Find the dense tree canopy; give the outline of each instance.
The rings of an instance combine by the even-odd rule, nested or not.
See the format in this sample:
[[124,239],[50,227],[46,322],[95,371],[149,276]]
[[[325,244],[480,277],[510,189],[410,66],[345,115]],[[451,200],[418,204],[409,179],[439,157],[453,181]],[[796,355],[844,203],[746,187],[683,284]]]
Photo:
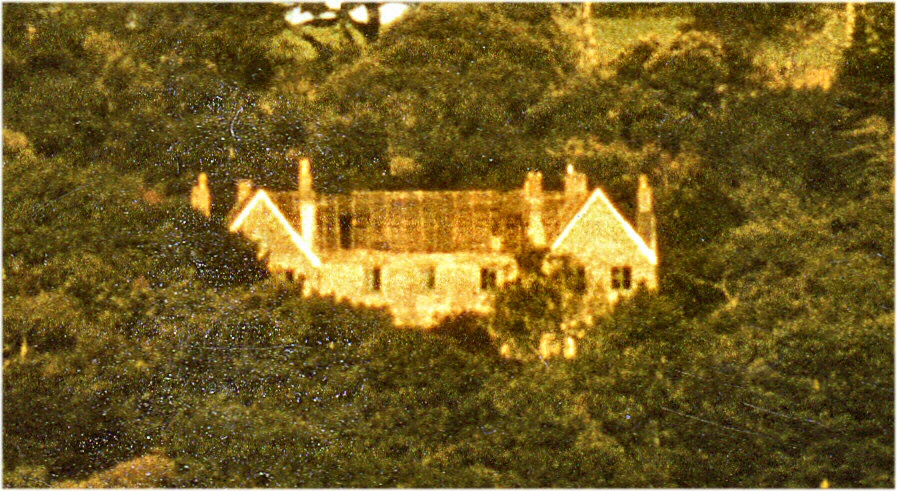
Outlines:
[[320,99],[329,112],[316,123],[311,142],[314,153],[324,164],[335,164],[331,170],[337,177],[324,176],[324,183],[346,179],[365,185],[385,186],[392,159],[410,159],[418,165],[406,185],[429,188],[472,187],[476,186],[507,187],[528,169],[544,167],[543,157],[530,148],[536,143],[524,124],[529,108],[536,104],[546,91],[559,84],[564,73],[570,70],[571,53],[567,43],[552,26],[553,5],[453,5],[443,4],[418,9],[384,35],[364,59],[335,73]]
[[[283,17],[291,7],[272,4],[4,4],[3,480],[5,486],[396,487],[894,487],[894,260],[893,5],[740,5],[417,5],[392,26],[349,21],[350,3],[337,10],[305,5],[323,20],[290,26]],[[647,173],[656,187],[661,289],[639,292],[589,324],[570,315],[583,301],[567,265],[541,269],[542,250],[519,258],[528,270],[498,295],[494,317],[460,316],[430,331],[394,328],[386,313],[299,294],[294,286],[268,277],[250,245],[224,228],[236,178],[282,189],[294,186],[295,169],[282,157],[291,147],[312,155],[318,189],[518,187],[526,170],[543,170],[547,186],[558,186],[562,167],[571,162],[605,190],[631,219],[637,174]],[[759,53],[767,46],[801,47],[833,17],[853,19],[832,85],[775,84]],[[676,35],[636,39],[586,28],[612,21],[623,32],[647,18],[670,24]],[[188,209],[188,189],[199,170],[210,174],[214,206],[211,220]],[[582,332],[574,359],[540,357],[539,340],[572,332]],[[579,64],[584,39],[601,35],[621,53],[606,65]]]

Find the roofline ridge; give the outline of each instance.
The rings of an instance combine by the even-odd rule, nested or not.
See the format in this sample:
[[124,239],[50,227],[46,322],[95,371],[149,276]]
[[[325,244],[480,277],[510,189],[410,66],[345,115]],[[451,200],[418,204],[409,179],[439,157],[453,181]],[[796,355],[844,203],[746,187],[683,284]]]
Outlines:
[[229,228],[230,232],[237,232],[251,211],[259,202],[263,202],[269,208],[276,218],[287,231],[288,234],[295,244],[307,257],[314,267],[320,267],[322,262],[307,243],[295,230],[264,189],[260,189],[244,208],[233,222]]
[[596,187],[592,194],[580,210],[567,225],[552,245],[550,249],[552,251],[556,250],[566,238],[574,227],[586,214],[589,208],[600,198],[611,211],[613,215],[624,228],[626,233],[636,244],[640,251],[648,260],[650,264],[657,265],[657,256],[629,223],[620,213],[604,193],[600,187]]

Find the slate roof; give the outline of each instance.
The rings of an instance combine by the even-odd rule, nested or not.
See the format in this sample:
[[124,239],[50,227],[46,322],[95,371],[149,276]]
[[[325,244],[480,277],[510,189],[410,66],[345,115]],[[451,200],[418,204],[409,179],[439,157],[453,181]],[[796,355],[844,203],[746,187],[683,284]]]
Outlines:
[[[529,219],[529,205],[521,190],[503,192],[487,191],[358,191],[344,195],[317,195],[317,218],[315,250],[327,251],[341,248],[340,239],[340,219],[352,219],[353,248],[371,249],[396,252],[421,253],[483,252],[494,251],[496,237],[501,238],[501,250],[507,252],[520,252],[528,241],[526,233]],[[582,207],[589,195],[566,197],[563,192],[546,192],[542,194],[541,214],[547,246],[551,244]],[[300,216],[300,197],[297,191],[270,193],[272,200],[295,229],[299,230]]]

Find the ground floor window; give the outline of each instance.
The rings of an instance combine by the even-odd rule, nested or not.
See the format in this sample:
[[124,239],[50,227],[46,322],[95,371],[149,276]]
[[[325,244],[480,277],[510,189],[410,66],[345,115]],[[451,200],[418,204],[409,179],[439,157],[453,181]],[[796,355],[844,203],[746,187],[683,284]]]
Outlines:
[[435,273],[435,268],[431,266],[424,269],[424,282],[427,289],[431,290],[435,289],[435,284],[436,280]]
[[494,290],[496,286],[497,280],[497,274],[495,270],[491,268],[481,268],[480,275],[480,289],[486,291]]
[[621,267],[614,267],[611,269],[612,289],[620,289],[629,290],[632,286],[632,271],[630,266],[625,266]]
[[370,286],[373,291],[381,291],[381,267],[375,267],[371,270],[370,279]]
[[345,213],[341,213],[338,218],[339,224],[339,240],[340,248],[345,249],[350,249],[352,246],[352,226],[353,218],[351,214]]
[[296,284],[299,289],[303,289],[306,278],[305,275],[299,272],[295,271],[288,271],[286,274],[287,280],[292,282]]

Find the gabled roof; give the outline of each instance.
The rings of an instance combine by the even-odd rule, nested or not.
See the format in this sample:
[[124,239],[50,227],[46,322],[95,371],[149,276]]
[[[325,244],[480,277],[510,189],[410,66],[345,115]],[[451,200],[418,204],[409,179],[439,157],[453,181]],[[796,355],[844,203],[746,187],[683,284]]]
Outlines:
[[657,256],[633,228],[616,209],[599,187],[593,193],[580,210],[567,225],[551,246],[551,252],[577,249],[580,244],[593,243],[601,238],[596,235],[605,234],[609,237],[624,237],[632,243],[651,265],[657,265]]
[[[468,252],[488,250],[487,241],[495,232],[495,219],[502,223],[505,217],[515,214],[522,219],[525,215],[525,200],[520,192],[501,193],[490,191],[442,192],[356,192],[349,195],[319,196],[316,200],[319,215],[329,209],[351,210],[358,221],[365,221],[352,233],[357,247],[379,249],[395,252]],[[579,208],[580,200],[569,200],[561,193],[544,193],[542,218],[545,222],[547,239],[554,239],[550,250],[557,253],[584,252],[596,247],[623,247],[636,251],[652,265],[658,264],[656,254],[613,205],[602,190],[598,187]],[[232,232],[238,231],[254,210],[270,215],[314,267],[321,266],[321,260],[293,226],[300,223],[298,195],[292,192],[270,194],[260,189],[240,211],[229,227]],[[336,238],[325,235],[334,235],[336,226],[318,226],[316,244],[325,254],[329,247],[340,249]],[[464,224],[466,233],[461,243],[447,224],[447,213]],[[401,233],[384,233],[383,224],[387,221]],[[525,242],[525,234],[519,237]]]
[[[315,199],[318,219],[314,248],[325,256],[327,252],[340,249],[338,216],[351,214],[353,247],[404,253],[444,253],[493,251],[494,240],[500,237],[503,251],[511,253],[518,252],[526,247],[526,230],[529,205],[522,191],[467,190],[463,191],[360,191],[339,195],[317,195]],[[541,213],[546,239],[552,240],[575,215],[587,198],[586,194],[568,196],[561,192],[544,192],[541,197]],[[297,191],[271,193],[271,198],[287,219],[298,228],[302,198]]]
[[321,261],[308,244],[296,231],[289,222],[278,207],[264,190],[259,190],[232,222],[229,228],[230,232],[237,232],[254,209],[261,207],[267,208],[267,210],[283,228],[286,233],[297,247],[306,257],[314,267],[321,267]]

